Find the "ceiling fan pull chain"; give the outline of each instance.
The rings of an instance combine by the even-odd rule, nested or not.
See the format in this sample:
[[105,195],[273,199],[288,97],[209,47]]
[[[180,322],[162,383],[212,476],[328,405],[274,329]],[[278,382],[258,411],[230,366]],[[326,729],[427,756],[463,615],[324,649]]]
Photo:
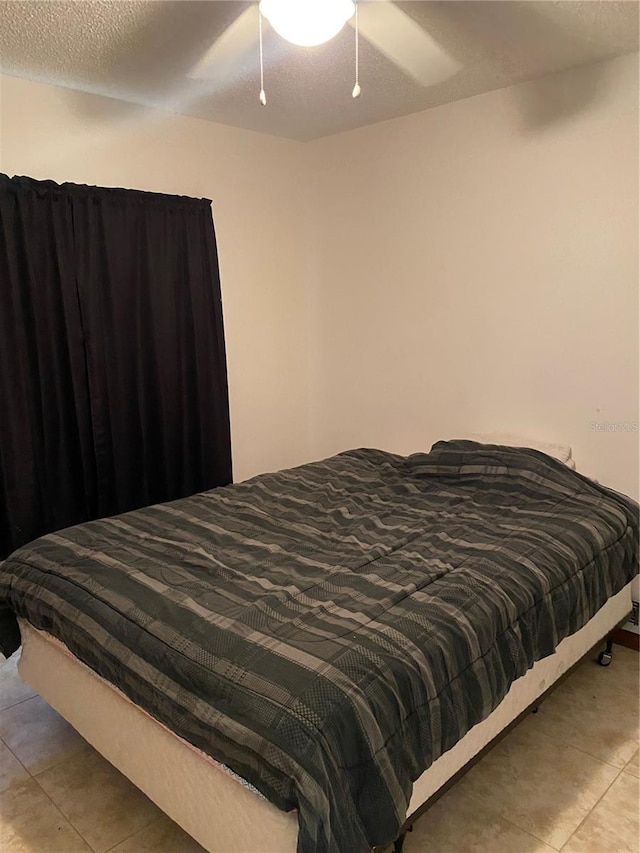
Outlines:
[[356,0],[355,5],[355,85],[352,92],[352,97],[355,99],[359,97],[361,93],[361,88],[359,82],[359,10],[358,8],[359,4]]
[[264,86],[264,68],[263,45],[263,17],[259,7],[259,46],[260,68],[260,81],[261,87],[259,95],[259,99],[262,106],[266,106],[267,101]]

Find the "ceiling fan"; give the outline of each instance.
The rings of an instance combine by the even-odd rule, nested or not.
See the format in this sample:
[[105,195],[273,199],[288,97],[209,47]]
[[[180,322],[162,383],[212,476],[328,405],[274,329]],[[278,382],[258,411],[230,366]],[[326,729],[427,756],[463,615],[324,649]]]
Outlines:
[[310,47],[325,43],[333,38],[348,24],[356,29],[356,83],[352,97],[358,97],[360,93],[358,78],[358,38],[362,36],[406,75],[422,87],[433,85],[455,74],[462,67],[438,42],[404,11],[390,0],[275,0],[261,0],[243,11],[220,35],[189,74],[192,78],[203,79],[233,75],[234,70],[250,53],[260,58],[261,72],[260,102],[266,104],[262,74],[263,68],[262,39],[263,19],[267,20],[275,32],[292,45]]

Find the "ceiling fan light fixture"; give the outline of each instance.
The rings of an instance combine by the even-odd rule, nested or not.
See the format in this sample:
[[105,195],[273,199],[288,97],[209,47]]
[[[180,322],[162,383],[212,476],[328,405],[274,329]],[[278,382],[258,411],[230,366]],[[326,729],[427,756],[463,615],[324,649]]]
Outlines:
[[325,43],[337,35],[355,11],[355,3],[351,0],[261,0],[259,7],[260,11],[279,35],[287,41],[300,46],[313,46]]

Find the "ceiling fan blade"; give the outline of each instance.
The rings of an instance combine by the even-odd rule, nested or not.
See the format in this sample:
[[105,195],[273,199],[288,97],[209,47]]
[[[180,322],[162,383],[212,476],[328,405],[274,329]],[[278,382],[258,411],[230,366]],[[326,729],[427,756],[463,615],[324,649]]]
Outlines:
[[[461,68],[460,64],[425,30],[395,4],[386,0],[359,3],[359,30],[363,36],[398,67],[422,86],[430,86],[452,76]],[[354,26],[356,22],[352,18],[349,23]]]
[[238,68],[250,53],[257,53],[257,48],[259,28],[259,21],[258,4],[253,4],[239,15],[215,41],[189,73],[188,76],[193,79],[208,79],[214,77],[222,78],[227,76]]

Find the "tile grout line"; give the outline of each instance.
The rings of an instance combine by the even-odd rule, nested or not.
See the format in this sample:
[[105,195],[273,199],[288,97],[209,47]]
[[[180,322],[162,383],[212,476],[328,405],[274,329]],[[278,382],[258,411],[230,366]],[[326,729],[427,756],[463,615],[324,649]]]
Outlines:
[[[32,772],[23,761],[19,758],[17,754],[12,748],[5,738],[0,733],[0,741],[14,756],[24,768],[29,775],[33,778],[54,768],[57,767],[65,761],[76,756],[80,750],[80,746],[78,750],[68,755],[61,758],[53,764],[49,765],[42,769],[36,772]],[[83,742],[84,746],[90,746],[79,733],[76,732]],[[19,704],[24,704],[20,702]],[[0,714],[2,713],[0,710]],[[76,731],[74,728],[74,732]]]
[[626,766],[636,753],[621,767],[613,764],[598,756],[594,755],[583,748],[566,740],[548,733],[542,730],[536,730],[534,727],[532,734],[562,745],[580,752],[601,764],[612,768],[619,772],[623,771]]
[[503,820],[511,826],[524,833],[535,840],[541,842],[551,849],[556,850],[550,843],[529,830],[525,829],[495,809],[484,804],[480,798],[473,794],[466,794],[470,799],[474,800],[476,804],[480,805],[484,813],[490,811],[497,817]]
[[546,846],[553,850],[556,850],[550,842],[545,840],[529,830],[527,830],[515,823],[510,820],[510,819],[500,815],[503,819],[512,826],[516,827],[519,831],[523,832],[527,835],[536,840],[542,843]]
[[2,708],[0,708],[0,715],[4,712],[14,708],[39,696],[39,694],[35,693],[34,694],[9,705]]
[[148,823],[141,827],[130,835],[125,838],[120,840],[106,850],[101,853],[109,853],[119,846],[125,842],[130,840],[153,825],[156,822],[162,819],[163,812],[161,816],[157,816]]
[[[568,838],[564,841],[560,847],[555,847],[551,842],[540,837],[530,830],[526,829],[515,822],[495,809],[485,805],[480,798],[473,794],[466,795],[482,806],[485,811],[490,810],[497,816],[514,827],[550,848],[560,853],[602,800],[609,790],[624,772],[624,768],[620,768],[610,765],[606,762],[600,762],[615,769],[617,773],[600,796],[572,831]],[[584,753],[593,758],[589,753]]]
[[568,838],[559,849],[560,853],[566,846],[587,820],[595,809],[600,803],[607,793],[623,772],[623,770],[619,770],[618,774],[614,778],[602,794],[593,805]]
[[64,763],[76,757],[87,747],[92,748],[90,744],[83,739],[83,744],[79,745],[77,750],[73,751],[72,753],[61,758],[54,763],[49,765],[35,773],[31,773],[27,767],[27,770],[34,779],[49,771],[59,767]]
[[[72,819],[63,809],[51,796],[41,784],[38,777],[46,773],[50,770],[60,767],[65,761],[73,759],[78,753],[64,759],[60,762],[39,772],[39,775],[31,775],[31,777],[64,818],[85,843],[92,853],[108,853],[121,844],[135,836],[139,832],[151,826],[154,821],[159,819],[159,815],[155,817],[142,827],[124,838],[120,839],[111,846],[105,850],[97,850],[87,839],[76,825]],[[84,741],[84,743],[92,749],[91,745]]]
[[[602,766],[609,767],[617,772],[604,790],[560,847],[556,847],[549,841],[542,838],[532,831],[521,826],[499,811],[493,808],[490,810],[514,827],[559,853],[569,842],[574,835],[580,828],[610,789],[623,773],[634,778],[632,773],[627,773],[626,768],[636,753],[621,767],[614,765],[598,756],[594,755],[583,748],[573,743],[568,743],[542,730],[534,728],[530,730],[535,737],[540,737],[555,744],[561,744],[587,756]],[[483,802],[473,794],[466,794],[479,803]],[[488,808],[483,804],[484,809]]]
[[87,841],[75,826],[67,817],[62,810],[49,795],[40,784],[38,780],[35,776],[31,775],[30,776],[29,782],[34,781],[39,789],[49,801],[52,805],[62,818],[80,838],[87,846],[92,853],[97,853],[94,849]]
[[[37,784],[39,788],[53,805],[56,810],[61,814],[64,819],[72,828],[84,842],[92,853],[104,853],[101,851],[97,851],[89,842],[75,825],[68,815],[66,815],[62,808],[57,804],[41,784],[37,776],[32,776],[32,778]],[[47,771],[42,771],[43,773]]]
[[[120,839],[104,851],[97,851],[90,843],[73,821],[49,794],[40,782],[39,777],[51,770],[58,768],[78,755],[81,749],[92,746],[83,739],[83,746],[71,755],[65,756],[55,763],[35,773],[25,766],[0,734],[0,741],[28,776],[28,779],[18,783],[18,786],[26,784],[31,781],[35,782],[40,790],[63,818],[93,853],[108,853],[121,844],[129,840],[152,825],[159,818],[155,817],[130,835]],[[39,695],[35,694],[0,710],[0,714],[4,711],[25,703]]]
[[24,770],[30,778],[34,778],[27,767],[23,763],[16,754],[6,742],[0,737],[0,741],[2,744]]
[[[35,778],[39,775],[59,766],[64,762],[74,757],[80,752],[81,748],[87,747],[91,747],[74,728],[73,730],[81,739],[84,746],[80,747],[69,755],[63,757],[58,761],[40,770],[35,773],[30,770],[18,756],[16,752],[12,749],[10,745],[0,733],[0,741],[11,753],[26,771],[31,778]],[[6,708],[0,710],[0,716],[4,710],[9,710],[9,708],[14,708],[36,697],[42,699],[38,694],[35,695]]]
[[[27,774],[30,779],[36,779],[37,774],[31,771],[18,756],[16,752],[12,749],[10,745],[0,733],[0,742],[14,758]],[[5,711],[14,708],[39,696],[40,695],[34,692],[34,695],[26,698],[5,708],[0,709],[0,715]],[[66,758],[49,768],[39,771],[41,773],[46,772],[46,770],[51,769],[55,766],[59,766]],[[38,786],[42,789],[42,786]]]
[[609,762],[598,756],[597,756],[583,748],[558,737],[555,737],[545,732],[542,732],[543,735],[553,741],[559,743],[577,750],[593,759],[598,761],[603,764],[619,771],[623,771],[629,762],[635,756],[633,756],[628,760],[622,768]]
[[636,780],[636,781],[640,780],[640,776],[637,775],[630,771],[629,771],[625,768],[623,768],[622,773],[631,778]]

